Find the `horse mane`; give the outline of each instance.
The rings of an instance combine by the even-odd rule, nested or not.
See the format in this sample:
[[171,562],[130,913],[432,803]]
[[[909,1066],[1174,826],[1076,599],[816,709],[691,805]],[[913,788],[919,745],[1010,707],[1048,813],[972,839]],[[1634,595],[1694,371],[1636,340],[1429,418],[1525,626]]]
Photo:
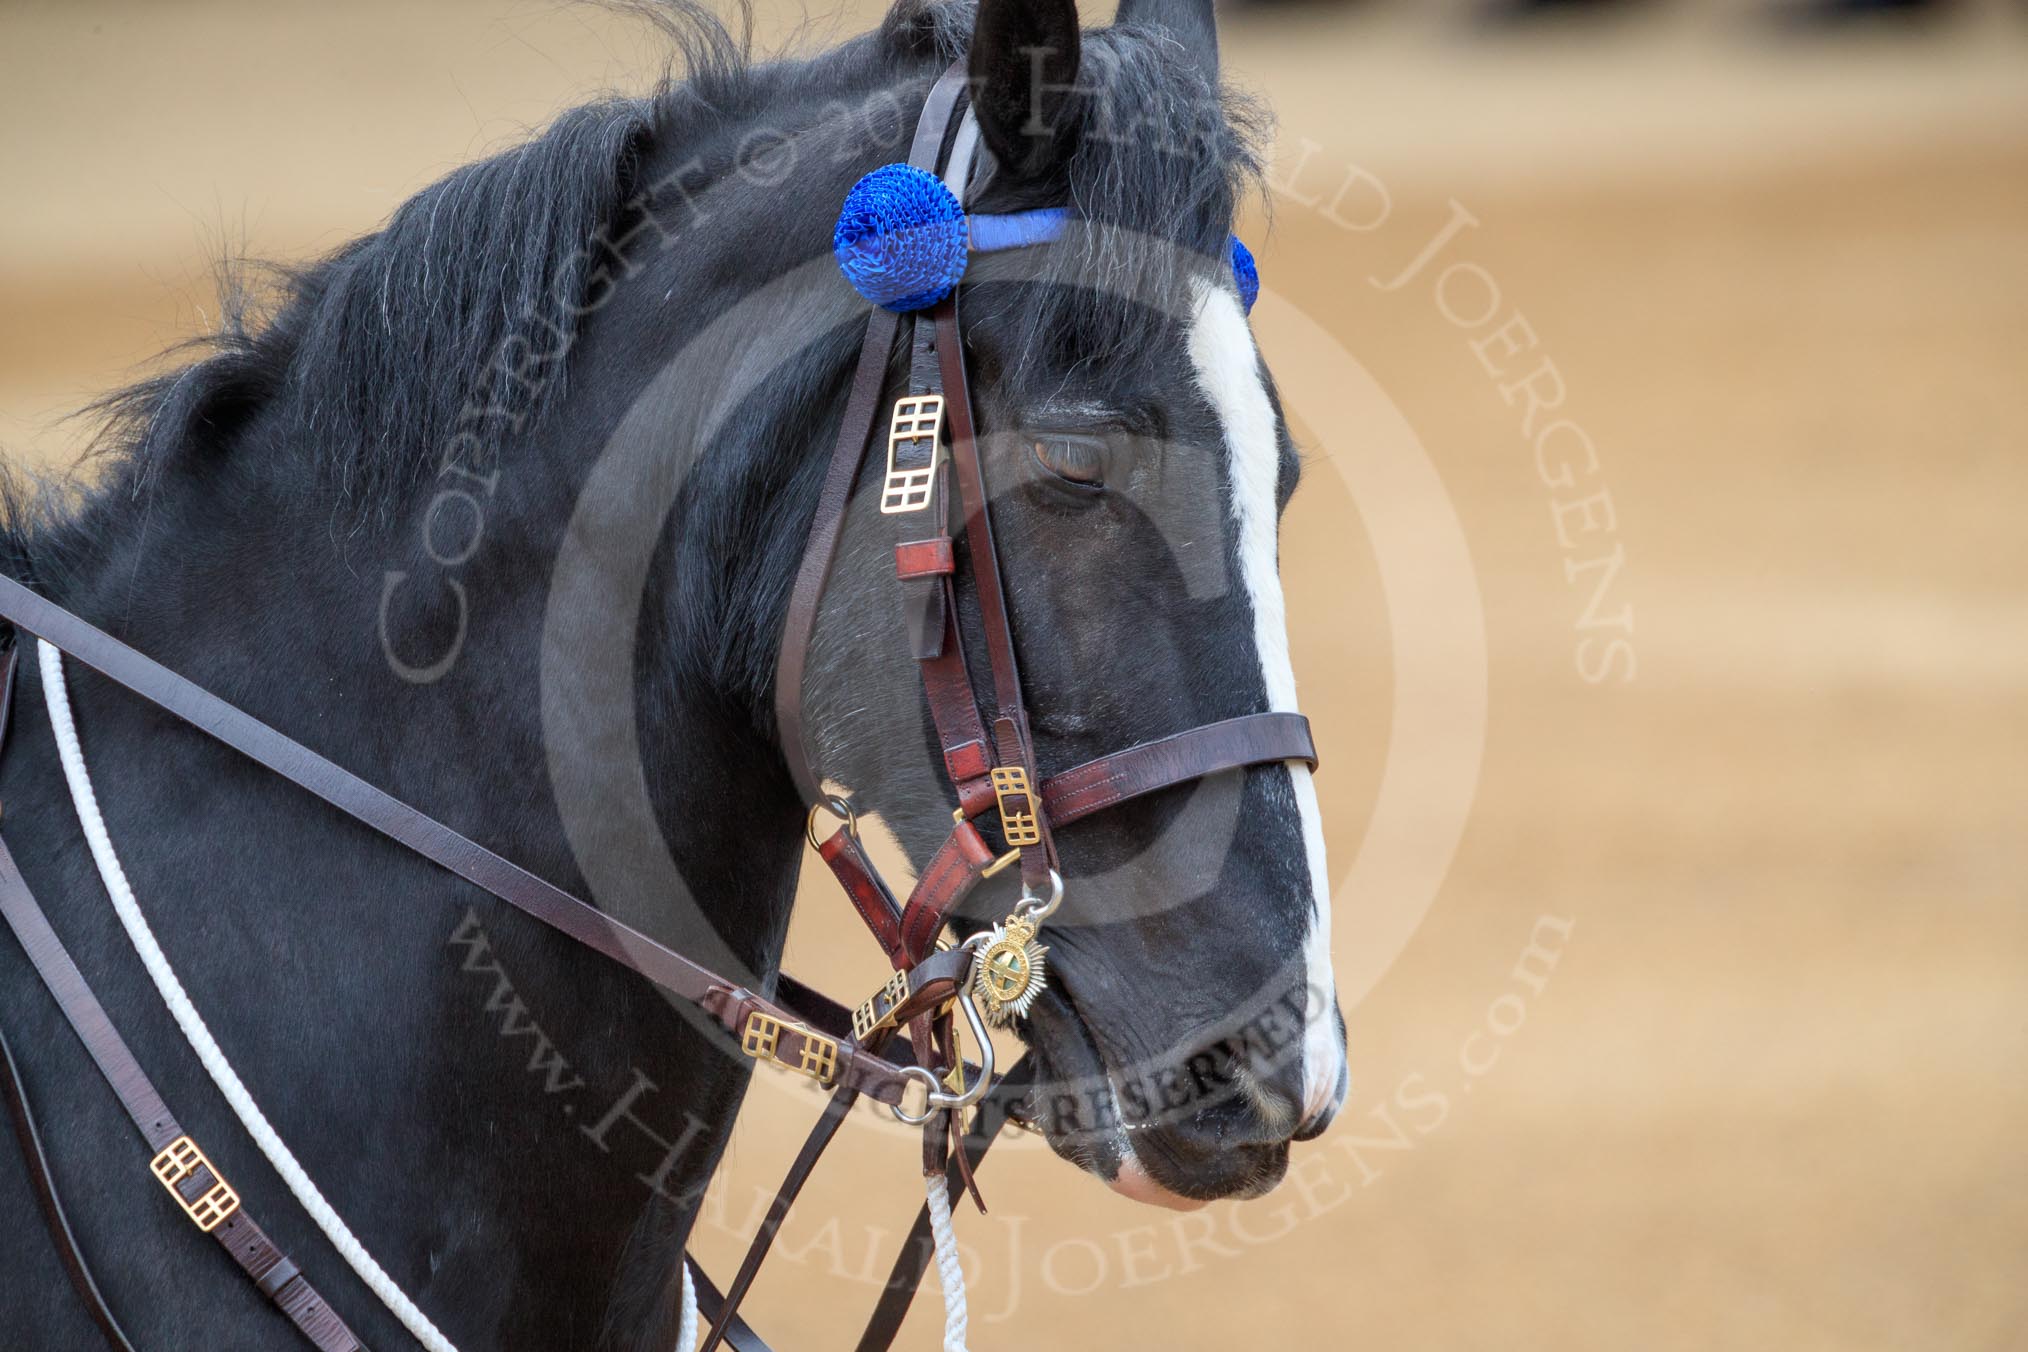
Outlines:
[[[129,507],[182,460],[220,446],[258,414],[285,417],[285,434],[313,449],[337,490],[333,521],[361,520],[394,512],[465,422],[481,415],[523,425],[542,416],[568,385],[567,360],[535,382],[514,377],[526,353],[553,350],[558,316],[575,317],[597,277],[600,232],[623,230],[627,213],[654,209],[639,196],[638,171],[651,146],[680,146],[764,111],[774,94],[801,81],[863,79],[872,70],[897,75],[960,55],[972,29],[974,0],[902,0],[874,35],[806,62],[754,62],[749,0],[735,0],[735,29],[693,0],[613,0],[656,23],[673,47],[670,70],[649,96],[608,98],[567,111],[531,140],[454,171],[402,203],[383,227],[308,265],[222,265],[219,327],[170,350],[191,359],[96,401],[81,412],[99,421],[90,454],[98,473],[87,494],[0,473],[0,567],[50,583],[86,566]],[[1044,279],[1065,285],[1025,289],[1021,351],[1074,349],[1091,361],[1131,349],[1152,320],[1144,307],[1075,284],[1098,275],[1137,279],[1125,291],[1167,291],[1176,282],[1178,247],[1209,257],[1221,252],[1240,194],[1258,184],[1261,117],[1251,101],[1207,89],[1162,34],[1116,28],[1086,34],[1087,129],[1061,183],[1080,218],[1119,229],[1076,232],[1045,264]]]
[[443,447],[464,411],[482,403],[503,417],[536,418],[562,392],[567,372],[537,383],[508,379],[516,353],[537,342],[555,310],[583,301],[596,261],[587,245],[627,207],[638,157],[653,135],[683,134],[685,122],[720,104],[748,67],[745,48],[715,16],[688,0],[653,8],[681,55],[688,77],[644,98],[610,98],[568,110],[530,140],[456,170],[406,200],[380,228],[307,265],[221,268],[221,322],[217,330],[182,346],[199,359],[109,395],[88,409],[102,420],[94,448],[153,476],[200,429],[217,437],[250,412],[293,395],[303,434],[330,457],[346,492],[366,500],[401,488],[427,465],[426,450]]

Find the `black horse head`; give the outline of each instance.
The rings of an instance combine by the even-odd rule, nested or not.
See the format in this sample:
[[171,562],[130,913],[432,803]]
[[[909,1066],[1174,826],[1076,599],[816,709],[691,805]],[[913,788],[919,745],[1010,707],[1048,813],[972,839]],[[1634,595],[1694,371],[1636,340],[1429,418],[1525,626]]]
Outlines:
[[[1128,0],[1115,27],[1080,34],[1065,0],[902,1],[880,30],[809,61],[753,64],[713,21],[674,5],[691,75],[649,97],[575,109],[539,138],[419,192],[377,233],[285,278],[265,321],[243,313],[210,355],[119,397],[99,485],[82,499],[14,500],[0,555],[10,574],[378,785],[719,970],[775,979],[804,826],[773,714],[776,663],[789,593],[867,314],[829,255],[838,206],[861,174],[906,156],[911,124],[937,74],[964,55],[991,169],[969,205],[986,212],[1068,205],[1076,220],[1059,243],[978,260],[964,281],[964,342],[1041,773],[1207,721],[1293,706],[1275,536],[1298,466],[1225,259],[1235,204],[1256,174],[1245,107],[1220,97],[1208,0]],[[75,668],[70,690],[111,836],[185,986],[284,1138],[387,1269],[459,1343],[493,1346],[667,1345],[680,1255],[752,1066],[633,976],[561,940]],[[1322,831],[1307,770],[1277,764],[1178,786],[1059,833],[1068,897],[1046,929],[1052,985],[1021,1028],[1044,1065],[1038,1112],[1058,1149],[1129,1193],[1165,1201],[1256,1193],[1279,1178],[1291,1140],[1321,1129],[1346,1090],[1341,1025],[1331,987]],[[919,865],[951,820],[876,512],[874,456],[830,578],[803,697],[817,768],[883,818]],[[0,779],[8,841],[113,1016],[211,1154],[245,1157],[240,1130],[190,1059],[104,905],[28,666]],[[73,1202],[138,1342],[165,1344],[246,1295],[225,1277],[138,1257],[178,1251],[181,1217],[137,1214],[110,1182]],[[84,1159],[132,1149],[96,1082],[13,949],[0,943],[0,1013],[36,1096]],[[21,1225],[0,1238],[0,1267],[50,1276],[10,1283],[9,1321],[38,1346],[89,1340],[40,1240]],[[308,1226],[290,1222],[292,1252],[374,1346],[404,1337]],[[956,924],[970,932],[1013,904],[1010,874],[975,892]],[[278,1180],[241,1170],[234,1179],[259,1215],[294,1214]],[[273,1345],[269,1326],[206,1320],[219,1348]],[[960,570],[960,629],[976,637],[975,591]]]
[[[1067,202],[1077,213],[1070,237],[1046,251],[977,261],[967,278],[965,332],[994,516],[1042,774],[1222,717],[1296,707],[1275,550],[1279,515],[1297,481],[1298,463],[1226,261],[1234,200],[1252,163],[1218,96],[1216,48],[1207,4],[1126,4],[1114,29],[1080,37],[1069,0],[982,4],[969,50],[974,106],[995,167],[972,201],[983,212]],[[1327,882],[1317,804],[1307,768],[1278,764],[1218,775],[1072,826],[1059,836],[1069,899],[1046,929],[1053,982],[1024,1027],[1044,1067],[1040,1116],[1056,1149],[1132,1195],[1167,1201],[1256,1194],[1280,1179],[1290,1141],[1320,1130],[1345,1093],[1344,1041],[1329,969]],[[853,521],[806,688],[822,773],[883,814],[919,868],[949,828],[948,792],[883,554],[894,530],[867,509]],[[967,899],[961,930],[1008,913],[1012,879]]]

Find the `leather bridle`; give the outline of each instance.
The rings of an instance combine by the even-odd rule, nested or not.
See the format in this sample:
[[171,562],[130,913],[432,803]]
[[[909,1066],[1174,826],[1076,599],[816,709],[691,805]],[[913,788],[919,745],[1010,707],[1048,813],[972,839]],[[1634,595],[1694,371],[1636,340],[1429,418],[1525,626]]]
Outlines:
[[[751,1057],[809,1075],[833,1093],[723,1296],[699,1273],[700,1305],[713,1327],[702,1349],[766,1350],[737,1312],[790,1205],[854,1102],[864,1094],[925,1127],[925,1172],[945,1178],[952,1201],[971,1185],[971,1171],[1027,1092],[1034,1071],[1025,1060],[997,1079],[969,989],[976,981],[974,946],[936,947],[952,909],[988,874],[1018,861],[1027,916],[1045,917],[1062,893],[1053,832],[1123,801],[1221,771],[1288,760],[1316,764],[1307,721],[1295,713],[1250,713],[1131,747],[1043,779],[1038,773],[972,412],[955,290],[926,314],[871,313],[788,609],[777,676],[776,705],[783,756],[811,811],[811,841],[888,957],[895,974],[853,1012],[783,975],[772,998],[717,974],[403,803],[9,578],[0,577],[0,616],[390,838],[700,1009]],[[909,349],[909,388],[891,406],[882,509],[906,528],[895,546],[897,585],[955,804],[952,830],[900,902],[865,854],[850,804],[825,792],[805,756],[801,694],[817,613],[864,457],[884,406],[887,369],[898,339]],[[62,946],[0,838],[0,911],[152,1151],[151,1169],[199,1229],[214,1236],[314,1347],[339,1352],[361,1345],[300,1271],[260,1230],[209,1159],[180,1128]],[[74,1283],[113,1348],[129,1348],[71,1232],[12,1056],[3,1088],[47,1222]],[[961,99],[966,81],[960,64],[937,80],[918,120],[909,163],[941,174],[961,201],[982,151]],[[928,1208],[921,1211],[858,1348],[870,1352],[889,1347],[927,1262]],[[989,667],[990,705],[979,702],[959,631],[952,515],[961,522]],[[5,741],[19,642],[0,671],[0,752]],[[959,1012],[970,1022],[981,1065],[966,1064],[955,1032]],[[843,819],[823,840],[813,826],[826,807]],[[998,849],[979,827],[996,817]],[[916,1088],[926,1100],[919,1112],[907,1106]]]
[[[1045,779],[1039,777],[975,427],[960,325],[958,293],[954,290],[925,314],[872,313],[785,621],[774,696],[784,757],[805,800],[841,811],[845,823],[817,848],[899,970],[923,960],[954,907],[985,873],[1017,858],[1025,888],[1038,895],[1049,889],[1057,861],[1053,830],[1130,799],[1227,769],[1292,760],[1317,764],[1308,723],[1299,713],[1244,714],[1115,752]],[[879,416],[889,357],[905,325],[910,387],[892,406],[881,512],[903,526],[893,549],[900,602],[955,803],[954,827],[923,869],[905,903],[898,903],[871,871],[844,803],[826,794],[805,755],[802,687],[824,586],[836,553],[847,507]],[[956,65],[935,84],[918,121],[909,163],[937,169],[961,200],[982,155],[972,118],[957,107],[965,78]],[[959,631],[952,515],[961,522],[990,672],[991,705],[982,708]],[[1005,852],[996,852],[977,824],[995,815]]]

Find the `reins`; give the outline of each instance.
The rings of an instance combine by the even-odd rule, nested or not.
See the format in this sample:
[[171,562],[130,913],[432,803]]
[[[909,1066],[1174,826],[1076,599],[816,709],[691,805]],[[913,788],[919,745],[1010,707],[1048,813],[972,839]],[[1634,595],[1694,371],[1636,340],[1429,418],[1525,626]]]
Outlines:
[[[704,967],[391,796],[11,579],[0,577],[0,616],[433,863],[699,1008],[746,1056],[809,1076],[833,1094],[778,1191],[738,1272],[722,1293],[696,1270],[698,1304],[712,1324],[701,1351],[766,1352],[737,1312],[790,1207],[854,1102],[863,1094],[924,1129],[924,1178],[948,1202],[971,1189],[972,1171],[1028,1091],[1034,1068],[1025,1060],[997,1078],[981,1015],[1005,1021],[1023,1014],[1044,980],[1040,929],[1063,899],[1053,832],[1123,801],[1222,771],[1284,761],[1316,762],[1307,721],[1295,713],[1250,713],[1139,744],[1043,779],[1030,730],[973,415],[954,278],[946,292],[906,315],[881,307],[870,314],[784,623],[775,697],[783,756],[810,809],[810,839],[895,969],[879,990],[851,1011],[783,975],[773,999]],[[952,828],[903,901],[880,878],[860,842],[853,805],[825,792],[805,754],[802,690],[817,613],[862,465],[884,407],[887,368],[898,340],[910,354],[907,388],[889,408],[880,509],[899,526],[894,546],[896,586],[955,802]],[[180,1128],[70,960],[0,840],[0,910],[149,1145],[151,1170],[199,1230],[212,1235],[316,1348],[343,1350],[360,1344],[292,1262],[268,1241],[202,1150]],[[960,63],[935,82],[917,124],[908,167],[933,173],[960,204],[982,158],[975,126],[960,104],[966,78]],[[51,1233],[78,1290],[114,1348],[128,1347],[70,1231],[10,1056],[8,1098]],[[889,1347],[929,1257],[932,1207],[923,1206],[858,1347],[863,1352]],[[988,874],[1019,864],[1023,897],[1001,924],[954,948],[935,945],[954,909]],[[981,707],[958,624],[956,520],[964,541],[989,670],[990,706]],[[19,643],[5,656],[5,699],[11,695]],[[976,1067],[960,1054],[960,1020],[978,1052]],[[827,809],[841,824],[821,839],[814,826]],[[980,829],[990,815],[998,843]]]

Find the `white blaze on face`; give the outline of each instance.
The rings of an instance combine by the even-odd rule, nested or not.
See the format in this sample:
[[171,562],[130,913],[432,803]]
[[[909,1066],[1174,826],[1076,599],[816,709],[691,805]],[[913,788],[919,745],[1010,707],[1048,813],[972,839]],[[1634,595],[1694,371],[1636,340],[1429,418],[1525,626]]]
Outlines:
[[[1297,702],[1277,556],[1279,447],[1275,414],[1261,375],[1257,350],[1236,293],[1200,279],[1188,347],[1196,379],[1220,420],[1231,465],[1232,513],[1238,537],[1238,560],[1254,617],[1254,633],[1270,710],[1296,712]],[[1303,1046],[1305,1123],[1337,1105],[1346,1060],[1335,1017],[1336,1001],[1330,954],[1330,899],[1320,812],[1311,774],[1305,765],[1289,765],[1313,898],[1311,922],[1302,944],[1309,1000]]]

